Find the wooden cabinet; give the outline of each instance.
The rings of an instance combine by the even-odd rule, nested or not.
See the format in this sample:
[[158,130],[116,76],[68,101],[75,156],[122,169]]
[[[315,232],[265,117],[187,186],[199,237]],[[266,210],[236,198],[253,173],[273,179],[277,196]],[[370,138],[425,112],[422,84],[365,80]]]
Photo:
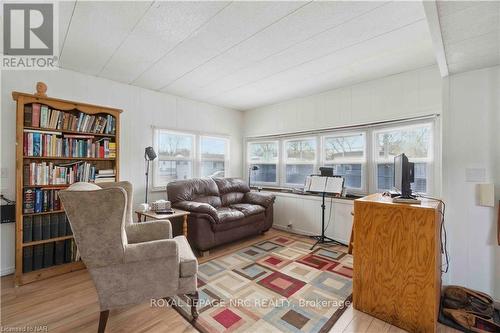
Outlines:
[[436,332],[441,288],[441,257],[440,250],[441,206],[439,202],[430,200],[423,200],[421,205],[395,204],[390,198],[375,194],[354,201],[354,256],[353,301],[354,308],[411,332]]

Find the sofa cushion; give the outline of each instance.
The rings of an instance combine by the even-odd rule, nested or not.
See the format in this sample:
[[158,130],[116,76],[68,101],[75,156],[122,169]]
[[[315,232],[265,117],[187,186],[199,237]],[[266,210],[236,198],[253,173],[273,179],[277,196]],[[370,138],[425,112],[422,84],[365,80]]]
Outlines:
[[[220,232],[238,228],[249,228],[255,230],[255,234],[259,232],[263,221],[265,220],[265,213],[259,213],[239,219],[235,220],[228,221],[221,223],[212,224],[212,230],[215,232]],[[217,238],[217,233],[216,236]]]
[[183,180],[171,182],[167,185],[167,193],[168,199],[174,204],[180,201],[192,201],[206,203],[215,207],[220,207],[221,203],[219,190],[217,185],[212,178],[197,178],[195,179]]
[[184,236],[178,236],[174,238],[177,244],[180,260],[180,267],[179,271],[180,277],[188,277],[193,276],[197,273],[197,269],[198,265],[197,260],[193,253],[189,244]]
[[245,216],[241,211],[227,207],[219,207],[217,209],[218,223],[224,223],[241,219],[243,219]]
[[218,189],[221,195],[232,192],[238,192],[245,193],[250,191],[250,189],[245,181],[239,178],[213,178],[218,187]]
[[237,210],[243,213],[245,216],[249,216],[265,212],[265,208],[259,205],[250,204],[244,203],[240,203],[238,204],[234,204],[229,207]]
[[226,207],[231,205],[241,203],[244,196],[244,193],[238,192],[232,192],[224,194],[221,197],[221,204]]

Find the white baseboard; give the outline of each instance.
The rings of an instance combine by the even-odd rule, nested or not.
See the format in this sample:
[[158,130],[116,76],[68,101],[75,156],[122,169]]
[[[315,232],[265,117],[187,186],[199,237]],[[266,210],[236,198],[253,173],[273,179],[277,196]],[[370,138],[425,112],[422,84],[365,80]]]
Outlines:
[[[293,228],[289,228],[286,226],[273,224],[273,228],[280,230],[286,231],[287,232],[294,233],[307,236],[315,236],[316,234],[309,231],[304,230],[300,229]],[[338,238],[334,238],[338,241],[345,244],[349,244],[349,241],[342,239]]]
[[12,267],[2,268],[0,271],[0,276],[3,276],[13,274],[15,272],[15,268],[13,265]]

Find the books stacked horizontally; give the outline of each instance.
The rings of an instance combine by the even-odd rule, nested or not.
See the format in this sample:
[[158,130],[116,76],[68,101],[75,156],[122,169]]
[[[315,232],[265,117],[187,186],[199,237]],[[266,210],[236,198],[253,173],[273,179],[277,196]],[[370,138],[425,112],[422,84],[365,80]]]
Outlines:
[[89,158],[116,158],[116,144],[105,137],[95,141],[93,135],[73,134],[64,134],[60,132],[43,131],[24,129],[24,156],[31,157],[66,157]]
[[114,117],[110,115],[90,115],[80,112],[76,112],[74,113],[51,109],[47,106],[36,103],[25,106],[24,113],[24,126],[75,131],[93,133],[114,135],[116,131],[116,121]]
[[28,188],[23,190],[23,213],[28,214],[38,213],[45,212],[57,211],[61,209],[61,205],[60,200],[58,195],[59,189],[39,189],[41,188],[32,189]]
[[99,183],[114,182],[116,181],[116,177],[114,169],[100,169],[102,170],[98,170],[94,181],[97,185]]
[[52,162],[32,163],[24,165],[24,173],[23,171],[24,184],[31,186],[44,185],[68,185],[77,182],[93,182],[96,174],[96,167],[86,162],[78,162],[61,165],[56,165]]

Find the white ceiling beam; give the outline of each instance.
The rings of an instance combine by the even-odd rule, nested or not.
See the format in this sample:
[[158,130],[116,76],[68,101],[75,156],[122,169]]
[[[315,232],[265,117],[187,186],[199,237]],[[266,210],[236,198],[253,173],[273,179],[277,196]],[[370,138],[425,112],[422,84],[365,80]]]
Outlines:
[[433,45],[436,57],[436,60],[442,77],[445,77],[449,75],[448,65],[447,64],[444,46],[438,12],[437,8],[437,4],[435,0],[424,0],[422,1]]

